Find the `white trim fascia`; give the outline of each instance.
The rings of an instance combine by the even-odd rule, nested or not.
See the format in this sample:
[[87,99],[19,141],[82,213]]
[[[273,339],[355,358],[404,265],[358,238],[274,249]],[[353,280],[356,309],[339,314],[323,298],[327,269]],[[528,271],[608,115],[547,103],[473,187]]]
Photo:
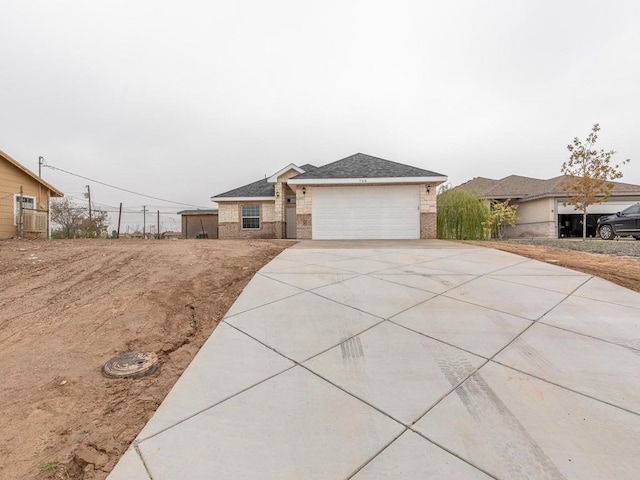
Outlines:
[[231,202],[244,201],[275,201],[275,197],[211,197],[211,201],[218,203],[227,201]]
[[277,177],[278,177],[289,170],[293,169],[300,173],[300,174],[305,172],[305,171],[296,165],[292,163],[291,163],[274,174],[267,179],[268,183],[273,184],[277,183]]
[[[535,196],[524,197],[517,200],[519,202],[523,202],[532,201],[544,198],[568,199],[565,193],[548,193],[550,194],[534,195]],[[635,192],[611,192],[609,198],[620,197],[636,197],[640,196],[640,191]],[[508,197],[504,196],[502,197],[486,197],[489,198],[499,198],[503,199],[510,198],[515,198],[513,197]]]
[[365,178],[347,178],[315,179],[291,179],[287,181],[288,184],[293,185],[321,185],[344,184],[385,184],[408,183],[443,183],[449,180],[447,176],[438,176],[436,177],[387,177]]

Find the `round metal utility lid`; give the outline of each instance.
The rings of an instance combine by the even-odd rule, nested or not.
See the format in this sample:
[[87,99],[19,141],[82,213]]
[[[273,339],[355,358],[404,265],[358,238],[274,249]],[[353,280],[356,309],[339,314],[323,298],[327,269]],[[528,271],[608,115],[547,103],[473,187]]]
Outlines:
[[127,352],[112,358],[105,363],[102,369],[103,374],[110,378],[140,378],[151,374],[155,372],[157,368],[157,356],[154,352],[138,351]]

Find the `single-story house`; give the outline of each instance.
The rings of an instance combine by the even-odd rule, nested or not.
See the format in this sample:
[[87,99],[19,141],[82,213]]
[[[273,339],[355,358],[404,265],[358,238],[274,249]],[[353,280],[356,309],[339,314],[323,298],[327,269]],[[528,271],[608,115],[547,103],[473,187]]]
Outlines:
[[345,239],[421,239],[436,238],[436,194],[438,185],[447,181],[447,176],[427,170],[363,154],[359,153],[323,166],[289,164],[271,176],[212,197],[211,200],[218,203],[219,217],[219,239],[252,238]]
[[0,239],[17,237],[32,238],[48,238],[50,221],[49,208],[51,197],[63,197],[64,195],[61,191],[49,184],[4,152],[0,151]]
[[[582,237],[582,212],[576,211],[572,205],[563,205],[568,199],[560,186],[566,178],[564,175],[545,180],[515,175],[496,180],[482,177],[477,177],[457,187],[477,192],[482,199],[503,201],[509,199],[518,206],[517,214],[520,218],[514,227],[508,227],[505,234],[507,238],[539,237],[548,238]],[[587,235],[595,238],[597,218],[603,215],[615,213],[640,201],[640,186],[618,182],[611,182],[613,186],[608,201],[592,205],[587,209]]]
[[186,239],[205,238],[213,239],[218,238],[218,209],[197,209],[195,210],[185,210],[177,212],[181,216],[182,222],[182,238]]

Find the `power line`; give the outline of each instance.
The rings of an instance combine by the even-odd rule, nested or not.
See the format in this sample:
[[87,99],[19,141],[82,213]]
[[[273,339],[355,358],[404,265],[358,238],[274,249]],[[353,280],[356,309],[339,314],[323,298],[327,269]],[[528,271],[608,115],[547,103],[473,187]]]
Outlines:
[[[118,206],[106,204],[98,202],[93,201],[91,205],[99,207],[99,210],[110,213],[117,213],[120,211]],[[137,209],[134,207],[128,206],[123,206],[122,213],[133,214],[138,214],[142,213],[142,206]],[[68,194],[64,194],[66,198],[70,198],[84,203],[88,202],[86,198],[72,195]],[[177,215],[177,212],[168,211],[164,211],[158,208],[161,215]],[[87,208],[85,205],[83,208]]]
[[84,176],[50,165],[43,165],[44,167],[63,172],[68,174],[74,176],[111,188],[122,191],[132,194],[148,198],[157,200],[168,203],[199,208],[206,208],[196,205],[190,204],[168,200],[161,198],[140,193],[112,185],[93,179]]

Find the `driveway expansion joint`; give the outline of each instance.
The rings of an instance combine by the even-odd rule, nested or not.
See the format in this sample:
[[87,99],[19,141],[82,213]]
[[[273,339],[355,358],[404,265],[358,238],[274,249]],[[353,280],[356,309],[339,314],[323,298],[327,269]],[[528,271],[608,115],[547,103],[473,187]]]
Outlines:
[[[509,478],[517,471],[530,478],[551,475],[586,479],[604,471],[617,478],[631,478],[640,467],[632,440],[640,435],[640,403],[628,396],[624,407],[585,388],[579,376],[563,382],[571,370],[554,369],[563,356],[545,356],[546,339],[564,340],[559,331],[574,335],[579,348],[582,337],[593,353],[627,351],[637,355],[640,349],[614,342],[628,332],[630,342],[640,342],[632,320],[615,323],[617,330],[600,339],[599,325],[572,323],[592,314],[580,305],[591,305],[596,285],[587,288],[584,298],[576,293],[597,276],[562,284],[563,268],[482,248],[439,242],[414,249],[402,248],[348,249],[306,248],[303,241],[274,259],[287,260],[257,273],[220,324],[236,337],[275,361],[273,369],[253,382],[235,385],[229,394],[161,429],[135,439],[131,449],[143,464],[148,478],[113,477],[108,480],[166,480],[176,473],[198,480],[216,471],[220,478],[270,478],[294,473],[299,478],[330,480],[385,478],[385,467],[404,472],[404,478],[424,478],[424,454],[439,452],[426,463],[445,478],[460,478],[455,471],[495,479]],[[511,281],[510,276],[545,277],[550,271],[560,292],[537,280]],[[636,305],[631,294],[619,293],[607,305]],[[429,282],[412,280],[424,268],[447,273],[429,274]],[[617,378],[615,364],[602,381],[633,381],[632,377]],[[469,275],[462,283],[449,287],[447,276]],[[242,363],[231,360],[213,368],[241,368]],[[314,270],[326,278],[308,281]],[[202,377],[205,388],[217,388]],[[284,277],[300,269],[300,277]],[[439,289],[437,293],[421,287],[427,285]],[[566,269],[566,277],[580,276]],[[266,445],[265,455],[254,455]],[[206,344],[191,365],[199,361]],[[632,306],[621,314],[633,315]],[[195,448],[183,444],[186,437]],[[500,287],[500,294],[487,290]]]

